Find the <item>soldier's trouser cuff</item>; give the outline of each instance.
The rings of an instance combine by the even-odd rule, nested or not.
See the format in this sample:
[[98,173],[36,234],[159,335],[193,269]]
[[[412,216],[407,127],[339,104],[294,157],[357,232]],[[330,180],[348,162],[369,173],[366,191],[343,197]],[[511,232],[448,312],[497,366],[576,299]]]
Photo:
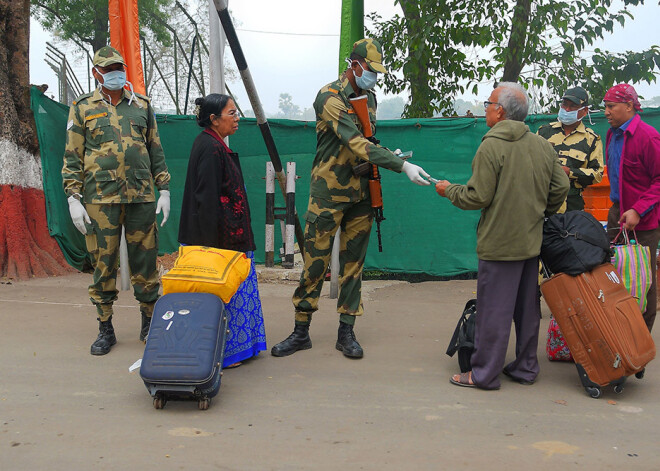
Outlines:
[[299,311],[296,311],[295,316],[295,324],[298,325],[311,325],[312,313],[308,313]]
[[155,302],[150,302],[148,303],[144,302],[140,302],[140,310],[141,314],[145,315],[146,317],[151,318],[153,314],[154,310]]
[[347,314],[340,314],[340,322],[343,323],[350,325],[354,325],[355,323],[356,316]]
[[107,321],[112,317],[113,313],[113,306],[110,302],[110,304],[95,304],[96,309],[97,311],[98,319],[103,322]]

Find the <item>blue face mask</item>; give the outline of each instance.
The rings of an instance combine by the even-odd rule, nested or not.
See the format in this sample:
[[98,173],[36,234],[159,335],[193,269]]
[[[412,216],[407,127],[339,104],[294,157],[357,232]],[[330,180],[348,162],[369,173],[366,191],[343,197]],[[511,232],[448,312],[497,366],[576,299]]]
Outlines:
[[584,108],[584,107],[577,110],[572,111],[568,111],[560,107],[558,115],[558,119],[562,124],[571,125],[576,123],[582,119],[578,117],[578,112]]
[[355,77],[356,83],[359,88],[363,90],[370,90],[376,85],[377,81],[377,74],[369,70],[365,70],[358,62],[363,71],[361,76],[359,78],[356,74]]
[[97,72],[102,76],[103,80],[103,87],[109,90],[119,90],[123,88],[126,83],[126,72],[122,70],[111,71],[107,73],[103,74],[97,68]]

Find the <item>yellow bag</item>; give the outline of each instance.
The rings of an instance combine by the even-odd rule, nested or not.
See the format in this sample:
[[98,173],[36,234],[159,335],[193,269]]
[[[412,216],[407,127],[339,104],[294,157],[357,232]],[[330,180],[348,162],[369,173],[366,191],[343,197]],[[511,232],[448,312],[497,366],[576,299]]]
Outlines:
[[179,254],[172,269],[162,276],[163,293],[197,292],[214,294],[221,298],[227,304],[243,282],[249,275],[251,267],[251,260],[242,252],[199,246],[180,246]]

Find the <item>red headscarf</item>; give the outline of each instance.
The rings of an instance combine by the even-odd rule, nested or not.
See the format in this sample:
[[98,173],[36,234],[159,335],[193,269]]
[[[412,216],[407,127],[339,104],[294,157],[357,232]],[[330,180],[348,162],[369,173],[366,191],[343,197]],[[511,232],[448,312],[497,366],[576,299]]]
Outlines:
[[609,89],[605,95],[603,101],[607,101],[617,103],[625,103],[632,102],[635,110],[640,111],[641,109],[641,105],[639,101],[638,96],[635,90],[631,85],[625,84],[617,84]]

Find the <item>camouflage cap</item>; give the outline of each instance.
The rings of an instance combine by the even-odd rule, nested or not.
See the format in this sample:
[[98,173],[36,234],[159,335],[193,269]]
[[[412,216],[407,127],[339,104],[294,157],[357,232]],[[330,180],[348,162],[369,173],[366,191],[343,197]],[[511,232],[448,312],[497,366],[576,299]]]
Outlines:
[[97,51],[94,56],[93,61],[94,66],[104,67],[108,66],[112,64],[120,63],[126,65],[125,61],[119,51],[114,48],[110,46],[104,46]]
[[561,100],[568,100],[578,105],[585,106],[588,102],[588,95],[585,89],[581,87],[576,87],[566,90]]
[[388,73],[382,64],[382,48],[379,42],[373,39],[365,39],[367,38],[358,40],[354,43],[352,53],[356,54],[364,58],[369,67],[373,72],[380,73]]

